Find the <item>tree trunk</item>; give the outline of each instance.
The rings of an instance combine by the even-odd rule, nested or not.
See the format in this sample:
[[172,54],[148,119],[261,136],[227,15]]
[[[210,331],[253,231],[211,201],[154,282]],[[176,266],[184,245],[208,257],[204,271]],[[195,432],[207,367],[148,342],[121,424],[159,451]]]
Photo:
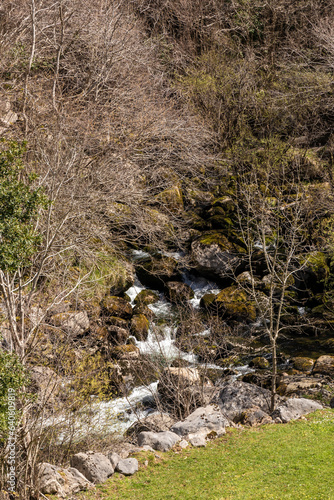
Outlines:
[[275,411],[276,399],[276,389],[277,369],[277,356],[276,339],[272,339],[272,374],[271,395],[271,411]]

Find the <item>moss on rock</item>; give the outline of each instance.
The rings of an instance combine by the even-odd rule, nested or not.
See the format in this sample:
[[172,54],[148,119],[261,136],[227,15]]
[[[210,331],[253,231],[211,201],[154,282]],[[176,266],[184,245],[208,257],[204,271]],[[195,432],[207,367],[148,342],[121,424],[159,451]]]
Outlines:
[[136,297],[134,300],[134,303],[140,305],[140,304],[147,305],[155,303],[159,301],[159,295],[155,292],[151,290],[142,290]]
[[132,308],[130,303],[126,299],[119,297],[113,296],[108,297],[104,297],[106,298],[101,302],[102,314],[107,317],[119,317],[127,320],[131,318],[132,314]]
[[149,327],[149,322],[147,318],[142,314],[137,314],[132,317],[130,325],[130,330],[131,332],[139,342],[147,339]]
[[231,286],[221,291],[216,297],[214,303],[216,305],[219,312],[223,317],[240,321],[244,321],[251,322],[256,320],[256,309],[254,301],[250,300],[245,291],[233,286]]

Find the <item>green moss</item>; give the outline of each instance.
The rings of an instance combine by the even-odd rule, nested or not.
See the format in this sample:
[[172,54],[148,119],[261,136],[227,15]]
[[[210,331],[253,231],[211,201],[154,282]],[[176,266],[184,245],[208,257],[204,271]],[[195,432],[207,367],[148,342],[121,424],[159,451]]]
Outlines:
[[178,212],[183,210],[184,206],[183,201],[183,195],[181,190],[179,186],[173,186],[167,189],[155,196],[155,201],[156,200],[169,210]]
[[159,299],[159,295],[155,292],[151,290],[142,290],[136,297],[134,301],[135,305],[141,305],[139,304],[147,305],[155,303],[160,300]]
[[149,326],[149,322],[147,318],[142,314],[137,314],[132,317],[130,325],[130,329],[131,333],[135,336],[137,340],[142,341],[142,340],[146,340],[148,334]]
[[256,317],[256,309],[254,301],[250,300],[247,295],[245,291],[233,286],[223,289],[216,297],[215,300],[215,304],[222,315],[225,317],[242,321],[255,321]]
[[314,361],[312,358],[300,357],[294,357],[296,358],[292,358],[293,364],[295,369],[304,372],[311,372],[314,365]]

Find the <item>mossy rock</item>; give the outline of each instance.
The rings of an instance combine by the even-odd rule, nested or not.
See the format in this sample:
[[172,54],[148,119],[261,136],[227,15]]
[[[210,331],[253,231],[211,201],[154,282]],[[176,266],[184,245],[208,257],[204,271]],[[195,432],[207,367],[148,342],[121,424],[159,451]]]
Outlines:
[[325,375],[334,376],[334,356],[326,355],[319,357],[316,362],[313,371],[313,373],[320,373]]
[[148,318],[149,320],[153,320],[155,318],[155,314],[147,305],[143,304],[137,304],[133,309],[133,313],[134,315],[138,315],[142,314]]
[[107,325],[111,325],[120,327],[121,328],[127,329],[128,325],[128,320],[126,320],[122,318],[114,316],[110,316],[105,321]]
[[255,358],[250,361],[249,366],[259,369],[265,369],[269,368],[270,364],[268,360],[262,356],[260,356]]
[[216,295],[212,293],[206,293],[200,300],[200,306],[202,309],[209,310],[215,309],[215,301]]
[[207,221],[203,218],[193,212],[187,212],[187,214],[185,218],[188,223],[191,224],[191,227],[196,230],[203,231],[207,230],[211,228]]
[[305,266],[295,274],[295,286],[300,296],[307,296],[307,292],[311,292],[314,294],[322,293],[324,290],[326,282],[330,274],[330,270],[327,257],[323,252],[315,251],[298,257],[300,265]]
[[170,211],[174,212],[178,212],[182,211],[184,207],[182,190],[179,186],[175,185],[163,191],[155,196],[155,200],[160,203]]
[[214,202],[214,196],[211,192],[193,188],[187,190],[186,193],[187,204],[196,209],[200,209],[199,211],[205,210],[211,206]]
[[221,196],[223,197],[216,198],[214,202],[213,203],[213,207],[215,208],[219,207],[223,209],[225,213],[228,212],[233,212],[235,209],[235,205],[231,197],[227,196]]
[[138,277],[141,283],[151,288],[163,291],[166,283],[169,281],[181,281],[181,274],[178,269],[178,264],[176,260],[171,257],[163,256],[159,254],[154,256],[141,259],[136,262],[136,269]]
[[209,231],[204,233],[191,244],[191,253],[194,264],[197,271],[207,277],[212,278],[218,278],[232,282],[233,275],[238,274],[244,270],[243,258],[245,254],[245,249],[240,245],[230,241],[223,232],[215,231]]
[[254,322],[256,318],[256,309],[254,301],[250,300],[245,291],[235,286],[231,286],[221,291],[215,298],[214,305],[216,305],[219,312],[222,317],[239,321]]
[[132,308],[130,303],[126,299],[119,297],[113,296],[105,297],[101,304],[102,314],[107,317],[119,317],[127,320],[132,317]]
[[179,304],[185,303],[194,297],[194,292],[189,285],[181,282],[175,281],[170,281],[166,283],[165,292],[167,297],[172,303]]
[[127,341],[129,337],[129,331],[123,328],[113,325],[111,325],[107,327],[108,335],[108,341],[113,345],[119,345],[126,344]]
[[311,372],[314,366],[314,360],[310,358],[302,357],[294,357],[296,358],[292,358],[293,365],[296,370],[304,372]]
[[131,320],[130,326],[130,330],[132,334],[138,341],[142,341],[147,339],[149,328],[149,322],[147,318],[142,314],[137,314],[139,315],[134,315]]
[[142,290],[136,297],[134,300],[134,303],[140,305],[140,304],[147,305],[155,303],[159,301],[159,295],[155,292],[151,290]]

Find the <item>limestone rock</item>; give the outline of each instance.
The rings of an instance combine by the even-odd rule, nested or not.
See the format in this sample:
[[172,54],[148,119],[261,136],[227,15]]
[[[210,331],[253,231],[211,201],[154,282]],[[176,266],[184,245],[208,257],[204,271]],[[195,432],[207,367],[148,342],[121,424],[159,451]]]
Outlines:
[[232,275],[242,270],[242,260],[241,256],[245,252],[243,248],[238,245],[231,243],[224,234],[217,231],[211,231],[203,234],[192,243],[191,251],[193,260],[197,270],[206,277],[213,278],[219,277],[224,280],[231,280]]
[[259,407],[264,412],[269,414],[270,410],[271,393],[269,390],[261,388],[259,386],[239,381],[226,381],[221,387],[217,402],[223,413],[227,418],[233,420],[238,419],[241,413],[255,406]]
[[116,468],[117,472],[127,476],[135,474],[138,470],[138,461],[134,458],[130,458],[126,459],[122,459],[118,461]]
[[196,433],[198,434],[189,434],[188,439],[190,443],[193,447],[204,447],[206,446],[206,442],[205,435],[201,433]]
[[167,414],[159,412],[155,412],[140,420],[136,422],[126,431],[126,435],[133,437],[137,436],[141,432],[149,431],[158,432],[168,431],[175,421]]
[[141,432],[138,436],[138,445],[141,446],[147,445],[152,447],[154,450],[163,451],[167,451],[173,447],[177,442],[181,440],[180,436],[170,431],[166,431],[164,432],[155,433],[153,432]]
[[57,314],[51,317],[51,320],[54,325],[61,328],[69,334],[73,338],[80,335],[84,334],[89,329],[90,325],[89,319],[86,311],[80,311],[78,312],[66,312]]
[[313,373],[320,373],[325,375],[334,376],[334,356],[332,356],[324,355],[319,357],[316,362],[313,371]]
[[295,420],[299,418],[303,415],[310,413],[323,408],[323,406],[319,403],[308,399],[302,398],[291,398],[281,405],[275,410],[273,414],[273,418],[277,417],[281,419],[283,423],[289,422],[291,420]]
[[205,436],[213,433],[218,436],[225,434],[225,427],[229,427],[229,422],[217,405],[210,405],[209,406],[198,408],[186,418],[182,421],[178,422],[171,427],[171,431],[181,436],[185,436],[201,432]]
[[108,458],[111,463],[113,468],[116,469],[116,467],[118,463],[121,459],[121,456],[114,452],[112,452],[108,454]]
[[73,468],[65,469],[46,463],[41,463],[38,468],[38,482],[40,493],[48,495],[56,494],[63,497],[93,488],[93,484],[88,481],[77,469]]
[[100,453],[95,453],[89,452],[87,453],[79,453],[71,457],[70,464],[71,462],[71,466],[76,468],[90,481],[95,484],[100,484],[104,482],[114,473],[114,469],[110,461],[107,457]]

